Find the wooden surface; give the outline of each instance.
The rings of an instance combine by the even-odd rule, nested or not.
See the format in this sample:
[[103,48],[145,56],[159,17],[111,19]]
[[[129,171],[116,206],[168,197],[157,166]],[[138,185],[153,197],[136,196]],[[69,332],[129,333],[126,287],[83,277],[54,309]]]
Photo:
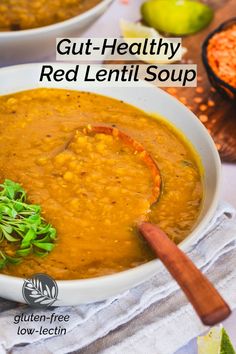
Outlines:
[[[203,42],[207,35],[223,22],[231,18],[236,17],[236,0],[205,0],[204,2],[209,4],[214,10],[214,18],[210,25],[205,29],[196,34],[184,37],[183,44],[188,50],[187,54],[183,57],[183,63],[190,63],[197,64],[198,76],[198,88],[167,88],[166,91],[177,98],[196,114],[206,127],[213,138],[220,153],[222,161],[232,162],[236,162],[236,102],[222,98],[211,86],[208,79],[207,74],[203,65],[201,55]],[[127,62],[119,60],[119,63],[130,64],[131,62]],[[110,60],[105,60],[104,64],[111,64]]]
[[230,308],[218,292],[208,280],[196,267],[192,262],[168,237],[165,233],[156,226],[152,224],[143,222],[139,226],[139,230],[155,252],[158,258],[161,260],[173,277],[178,283],[195,309],[200,318],[205,325],[213,326],[214,325],[221,322],[231,314]]
[[[198,66],[198,75],[200,79],[197,86],[203,89],[203,93],[198,93],[199,89],[189,88],[176,88],[176,92],[173,93],[199,117],[202,118],[202,121],[209,131],[213,138],[219,151],[223,161],[236,161],[236,102],[224,99],[217,93],[212,91],[211,86],[208,80],[207,75],[203,66],[201,56],[201,47],[204,40],[209,33],[223,22],[233,17],[236,17],[236,0],[214,0],[210,1],[206,1],[215,9],[215,14],[214,19],[208,27],[199,33],[183,38],[183,45],[189,50],[184,59],[188,62],[196,63]],[[202,102],[198,103],[194,101],[198,98],[202,98]],[[210,100],[214,106],[210,107],[208,105],[208,100]],[[207,109],[202,111],[200,110],[206,108]]]

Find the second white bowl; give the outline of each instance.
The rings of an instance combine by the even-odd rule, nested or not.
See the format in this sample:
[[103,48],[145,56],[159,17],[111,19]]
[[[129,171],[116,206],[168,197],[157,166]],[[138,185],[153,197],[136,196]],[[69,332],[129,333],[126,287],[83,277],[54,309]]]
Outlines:
[[83,31],[95,21],[98,17],[104,13],[113,0],[102,0],[99,4],[87,11],[79,15],[65,21],[42,27],[19,31],[0,32],[0,66],[24,63],[29,62],[38,61],[49,56],[54,54],[56,58],[56,38],[65,37],[79,37]]

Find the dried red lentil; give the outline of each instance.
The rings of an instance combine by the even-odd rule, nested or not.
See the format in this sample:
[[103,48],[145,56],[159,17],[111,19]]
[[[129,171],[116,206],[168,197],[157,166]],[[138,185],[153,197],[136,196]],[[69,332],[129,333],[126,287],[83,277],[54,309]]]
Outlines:
[[194,97],[194,100],[193,98],[194,102],[199,103],[201,103],[203,101],[202,97]]
[[207,49],[207,56],[209,64],[216,75],[221,79],[232,86],[236,88],[236,25],[234,25],[229,28],[220,32],[217,32],[209,41]]
[[204,88],[200,86],[196,87],[195,91],[198,93],[203,93],[204,92]]
[[207,105],[203,104],[201,104],[199,108],[201,112],[202,111],[203,112],[207,110],[208,106],[207,108]]
[[204,123],[208,121],[208,117],[209,116],[203,114],[199,115],[199,118],[202,123]]
[[214,101],[209,99],[208,102],[208,106],[210,107],[214,107],[215,106],[215,102]]

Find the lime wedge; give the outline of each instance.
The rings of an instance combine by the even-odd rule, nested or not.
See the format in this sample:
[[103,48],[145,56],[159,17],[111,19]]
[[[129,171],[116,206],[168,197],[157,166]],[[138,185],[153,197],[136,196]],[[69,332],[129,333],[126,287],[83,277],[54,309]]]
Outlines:
[[185,35],[194,33],[199,31],[208,25],[211,21],[213,17],[213,10],[208,6],[202,3],[192,0],[150,0],[143,3],[141,10],[142,16],[146,24],[147,24],[162,32],[164,32],[175,35]]
[[[136,42],[134,41],[138,39],[140,40],[142,39],[163,38],[154,28],[148,27],[143,25],[139,23],[135,23],[121,19],[120,21],[120,25],[121,33],[125,41],[130,45]],[[147,55],[139,55],[138,58],[140,60],[147,63],[153,64],[160,63],[158,64],[165,63],[170,63],[170,60],[166,61],[162,60],[162,58],[160,57],[155,57]],[[187,51],[186,47],[182,47],[182,51],[181,55],[183,56]],[[168,39],[165,40],[168,41]]]
[[233,347],[229,337],[225,330],[222,326],[217,326],[219,327],[214,327],[209,331],[207,335],[198,337],[197,343],[198,345],[198,354],[235,354],[235,351]]
[[159,38],[160,36],[160,34],[153,28],[145,26],[139,23],[135,23],[122,19],[120,21],[120,26],[122,35],[125,39],[130,38],[134,38],[132,39],[139,38],[155,38],[155,37]]

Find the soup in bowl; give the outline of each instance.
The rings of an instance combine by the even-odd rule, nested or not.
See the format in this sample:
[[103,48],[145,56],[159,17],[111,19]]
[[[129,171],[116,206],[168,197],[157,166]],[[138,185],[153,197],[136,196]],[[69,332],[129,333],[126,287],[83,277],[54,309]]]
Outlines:
[[36,61],[47,58],[51,55],[55,56],[56,38],[80,37],[85,30],[87,29],[106,11],[113,0],[46,0],[31,1],[23,0],[16,1],[10,0],[5,0],[0,2],[0,66]]
[[18,31],[41,27],[64,21],[68,19],[76,16],[90,9],[102,1],[100,0],[40,0],[34,1],[22,0],[18,0],[17,3],[13,0],[2,0],[0,8],[0,31]]
[[[58,304],[71,304],[101,300],[131,287],[145,280],[155,272],[159,264],[151,250],[137,231],[136,224],[143,218],[159,225],[173,241],[182,246],[187,245],[205,226],[214,213],[218,194],[219,160],[214,144],[203,126],[185,107],[163,91],[151,86],[136,88],[135,93],[129,88],[95,88],[85,92],[83,85],[75,90],[74,83],[67,87],[38,87],[35,78],[40,65],[26,65],[4,69],[0,75],[12,77],[28,73],[28,79],[23,85],[16,79],[1,90],[0,127],[2,134],[0,142],[0,182],[9,179],[19,183],[27,193],[29,203],[41,205],[43,217],[58,231],[53,250],[43,258],[31,253],[18,264],[5,266],[1,271],[0,282],[16,284],[36,273],[46,273],[58,281],[60,297]],[[94,126],[105,126],[121,131],[142,145],[159,167],[161,176],[161,194],[156,203],[150,204],[153,183],[150,171],[143,161],[141,154],[125,145],[116,134],[108,135],[101,133],[88,134],[85,129]],[[6,243],[1,245],[5,252],[10,249]],[[17,300],[23,300],[18,292]],[[7,297],[7,292],[0,295]]]

